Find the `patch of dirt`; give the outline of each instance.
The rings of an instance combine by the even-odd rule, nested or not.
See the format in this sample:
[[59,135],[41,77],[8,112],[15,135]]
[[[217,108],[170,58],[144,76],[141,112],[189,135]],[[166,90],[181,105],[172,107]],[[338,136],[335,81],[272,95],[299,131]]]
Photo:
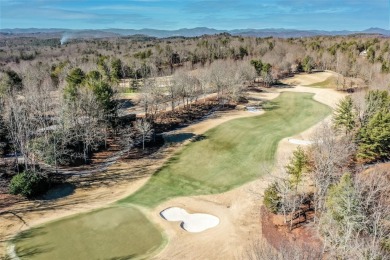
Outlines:
[[302,245],[316,249],[322,249],[323,244],[316,231],[313,224],[306,224],[294,229],[290,231],[288,225],[284,224],[283,216],[277,215],[270,213],[263,205],[261,208],[261,213],[262,235],[266,239],[268,243],[278,250],[286,245],[294,243],[296,246]]
[[369,173],[379,171],[379,172],[383,172],[386,173],[384,172],[390,173],[390,164],[389,162],[387,163],[379,163],[370,167],[363,172],[365,173]]

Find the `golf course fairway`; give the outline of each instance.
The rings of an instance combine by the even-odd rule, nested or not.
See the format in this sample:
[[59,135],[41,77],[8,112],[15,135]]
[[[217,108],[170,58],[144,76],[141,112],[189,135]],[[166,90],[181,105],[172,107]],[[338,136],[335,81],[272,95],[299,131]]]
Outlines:
[[241,185],[258,177],[262,174],[260,167],[263,164],[272,163],[279,141],[286,137],[295,135],[305,130],[324,119],[332,111],[329,107],[313,100],[313,94],[284,92],[277,98],[267,103],[266,108],[267,112],[260,116],[237,119],[226,122],[208,131],[197,141],[190,143],[178,153],[139,190],[134,194],[120,201],[120,203],[133,203],[148,207],[153,207],[172,197],[221,193]]
[[157,228],[132,204],[136,204],[147,208],[151,208],[173,197],[220,193],[236,187],[253,180],[264,174],[261,170],[261,165],[273,162],[278,144],[281,139],[298,134],[324,119],[332,111],[329,107],[313,100],[313,94],[284,92],[277,98],[267,103],[265,114],[257,116],[232,120],[217,126],[187,145],[176,154],[140,189],[132,195],[120,201],[112,207],[73,216],[43,225],[19,234],[13,241],[17,255],[22,259],[126,259],[139,256],[146,257],[160,249],[165,241],[161,231]]

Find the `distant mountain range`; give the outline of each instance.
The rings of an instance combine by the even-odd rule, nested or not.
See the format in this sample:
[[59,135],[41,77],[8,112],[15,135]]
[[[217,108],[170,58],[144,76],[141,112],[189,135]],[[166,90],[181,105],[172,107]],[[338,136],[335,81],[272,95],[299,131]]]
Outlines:
[[192,37],[206,35],[211,35],[223,33],[227,33],[234,35],[260,37],[278,37],[282,38],[297,37],[326,36],[348,35],[359,34],[369,34],[381,35],[386,37],[390,37],[390,30],[387,30],[379,28],[371,28],[361,31],[346,31],[348,30],[338,31],[310,30],[301,30],[277,28],[263,29],[246,29],[224,30],[220,30],[204,27],[198,27],[196,28],[186,28],[175,30],[142,29],[110,29],[90,30],[58,29],[54,28],[46,29],[33,28],[21,29],[0,29],[0,37],[13,37],[17,36],[36,37],[64,37],[68,39],[77,38],[94,38],[117,37],[140,35],[159,38],[178,37]]

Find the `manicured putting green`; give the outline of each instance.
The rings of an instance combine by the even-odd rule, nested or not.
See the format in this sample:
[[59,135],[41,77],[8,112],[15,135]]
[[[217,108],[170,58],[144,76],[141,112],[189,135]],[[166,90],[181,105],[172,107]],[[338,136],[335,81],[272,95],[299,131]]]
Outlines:
[[313,94],[285,92],[265,106],[268,111],[262,115],[254,117],[232,120],[208,131],[197,141],[192,142],[179,152],[136,193],[120,201],[120,203],[132,203],[152,207],[172,197],[220,193],[241,185],[258,177],[263,173],[261,168],[261,164],[269,164],[273,162],[278,143],[283,138],[300,133],[329,115],[331,111],[329,107],[312,100]]
[[128,259],[140,256],[146,257],[151,253],[157,250],[163,243],[163,238],[161,233],[140,211],[133,207],[112,207],[94,211],[84,214],[80,214],[73,217],[60,220],[21,233],[14,239],[16,253],[22,259],[58,260],[67,259],[77,260],[78,259]]

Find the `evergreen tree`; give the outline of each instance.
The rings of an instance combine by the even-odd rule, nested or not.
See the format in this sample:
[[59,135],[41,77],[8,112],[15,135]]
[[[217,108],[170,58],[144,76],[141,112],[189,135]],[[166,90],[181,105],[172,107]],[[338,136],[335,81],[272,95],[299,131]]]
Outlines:
[[112,82],[116,82],[123,78],[122,71],[122,63],[120,59],[114,59],[113,61],[112,59],[111,65],[110,78]]
[[85,78],[85,74],[81,69],[77,67],[77,68],[72,69],[69,73],[66,78],[66,83],[67,81],[68,85],[79,85],[83,82]]
[[276,183],[273,183],[267,187],[264,192],[264,195],[263,202],[267,209],[269,209],[272,213],[276,214],[278,211],[280,207],[281,202],[281,198],[278,191]]
[[93,84],[92,88],[93,92],[96,97],[97,100],[100,104],[107,114],[111,113],[115,107],[115,103],[113,99],[114,93],[114,92],[110,85],[106,82],[102,81],[98,81]]
[[355,128],[356,124],[356,115],[354,111],[353,110],[353,102],[352,97],[348,96],[341,100],[334,112],[333,118],[333,122],[334,126],[338,129],[343,128],[346,132],[346,133],[350,132]]
[[286,166],[287,173],[291,176],[291,180],[290,181],[291,185],[297,189],[300,182],[301,182],[303,173],[305,171],[308,160],[306,155],[303,149],[299,146],[298,147],[293,153],[293,155],[289,162]]
[[263,68],[263,64],[261,60],[251,60],[251,62],[250,62],[253,67],[254,67],[256,71],[258,76],[260,76],[262,72]]
[[364,161],[368,162],[372,162],[377,160],[390,159],[390,115],[389,111],[383,110],[373,116],[367,125],[363,126],[360,130],[358,136],[358,157]]
[[107,56],[100,56],[97,62],[98,69],[100,73],[102,76],[103,80],[108,81],[112,80],[111,79],[111,75],[110,77],[111,71],[110,73],[110,68],[106,63]]
[[91,84],[89,83],[95,81],[100,81],[102,80],[102,76],[100,72],[95,70],[93,71],[88,72],[87,77],[86,75],[87,80],[87,84]]
[[268,86],[273,83],[273,79],[271,74],[272,68],[271,64],[267,63],[263,63],[262,70],[262,76],[265,84]]
[[373,90],[368,92],[365,98],[365,109],[363,115],[362,125],[357,135],[358,152],[357,157],[365,162],[373,162],[379,160],[385,160],[390,158],[390,96],[388,91]]
[[362,217],[359,200],[355,190],[352,177],[350,173],[345,173],[341,178],[338,183],[329,189],[328,195],[326,201],[327,211],[330,215],[340,226],[347,225],[355,225],[361,222]]
[[311,73],[314,67],[314,63],[313,59],[309,56],[306,56],[303,61],[302,67],[303,65],[303,70],[306,72]]
[[64,89],[64,95],[67,100],[72,100],[74,101],[77,96],[77,92],[79,87],[81,86],[84,81],[86,77],[84,72],[79,68],[73,68],[69,73],[66,78],[67,85]]
[[91,89],[97,100],[101,106],[104,110],[106,114],[108,114],[112,113],[114,109],[116,104],[113,99],[114,95],[114,91],[110,85],[110,84],[105,81],[102,80],[102,76],[99,71],[91,71],[87,74],[86,83],[87,87]]
[[370,119],[377,113],[381,110],[386,109],[389,113],[390,109],[390,96],[388,91],[372,90],[370,91],[369,91],[365,97],[366,108],[365,108],[363,116],[363,125],[367,124]]

